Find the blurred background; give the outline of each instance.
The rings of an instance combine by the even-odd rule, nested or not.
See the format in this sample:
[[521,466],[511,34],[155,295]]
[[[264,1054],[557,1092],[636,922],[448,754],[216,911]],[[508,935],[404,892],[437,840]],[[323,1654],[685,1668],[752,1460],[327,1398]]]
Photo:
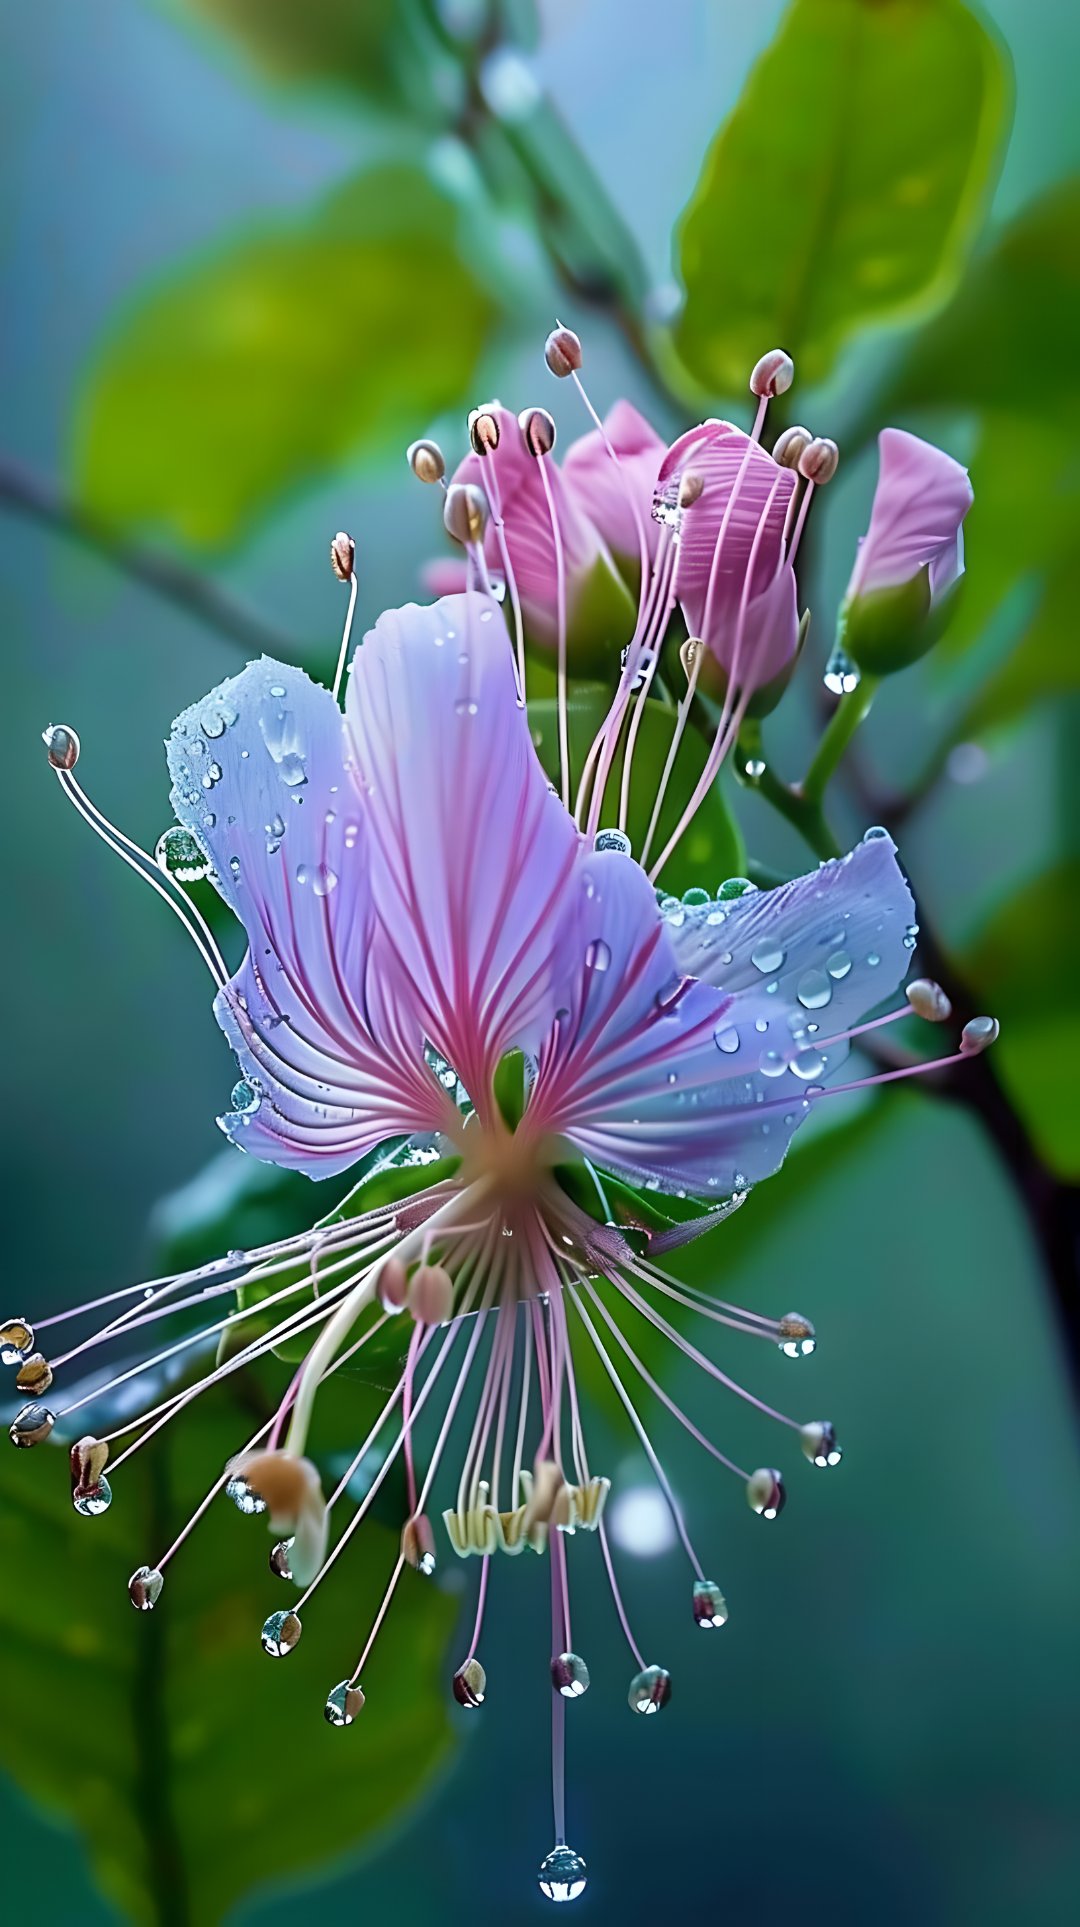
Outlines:
[[[63,806],[38,742],[49,721],[77,725],[90,794],[148,848],[170,819],[161,742],[174,714],[264,646],[325,671],[343,615],[326,541],[341,526],[358,538],[361,619],[417,593],[422,562],[442,549],[438,510],[401,459],[412,437],[434,431],[457,456],[468,407],[490,395],[552,407],[567,438],[587,427],[545,372],[540,347],[556,313],[582,333],[593,402],[629,395],[667,435],[711,411],[747,419],[746,372],[778,340],[796,356],[792,412],[843,450],[803,571],[813,630],[792,694],[766,728],[771,762],[798,776],[828,712],[820,677],[875,476],[873,434],[887,420],[932,436],[972,466],[966,595],[941,645],[885,687],[830,801],[842,841],[883,820],[901,843],[934,951],[965,1005],[999,1014],[1003,1041],[968,1086],[887,1092],[816,1133],[710,1248],[704,1278],[737,1302],[805,1309],[823,1339],[797,1391],[836,1420],[846,1459],[766,1533],[660,1423],[666,1458],[733,1608],[715,1642],[694,1633],[669,1531],[614,1412],[600,1414],[595,1454],[634,1496],[616,1531],[640,1637],[676,1678],[664,1720],[629,1721],[617,1633],[599,1587],[579,1584],[581,1634],[595,1686],[570,1719],[570,1835],[591,1863],[584,1913],[615,1922],[714,1908],[735,1922],[1064,1923],[1079,1882],[1075,1187],[1080,1164],[1075,948],[1078,865],[1077,653],[1077,15],[1058,1],[678,0],[659,11],[632,0],[44,0],[1,16],[3,412],[0,446],[0,591],[7,648],[5,857],[11,911],[5,1048],[6,1310],[41,1312],[138,1278],[165,1248],[215,1232],[232,1179],[213,1120],[234,1075],[197,967],[171,923]],[[178,1445],[94,1529],[71,1515],[59,1458],[5,1453],[0,1471],[5,1700],[0,1801],[10,1905],[62,1923],[202,1923],[540,1917],[533,1870],[549,1844],[544,1586],[522,1560],[500,1572],[485,1647],[489,1701],[471,1720],[445,1690],[461,1638],[456,1573],[389,1631],[365,1720],[344,1739],[318,1713],[381,1583],[362,1555],[282,1676],[251,1651],[269,1588],[230,1520],[211,1519],[153,1622],[133,1622],[122,1582],[231,1438],[224,1406],[192,1448]],[[731,786],[751,857],[790,875],[808,854],[759,793]],[[792,1398],[786,1362],[767,1355],[753,1383],[765,1398]]]

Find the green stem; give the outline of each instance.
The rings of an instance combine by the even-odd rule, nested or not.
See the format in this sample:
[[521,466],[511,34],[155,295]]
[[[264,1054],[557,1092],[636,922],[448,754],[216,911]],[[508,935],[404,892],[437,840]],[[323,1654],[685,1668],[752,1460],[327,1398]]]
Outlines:
[[735,760],[736,772],[743,770],[748,762],[755,761],[763,765],[760,776],[754,779],[753,786],[770,805],[796,829],[817,856],[823,860],[841,855],[840,846],[827,821],[821,802],[806,796],[805,789],[787,784],[776,774],[763,751],[760,722],[747,718],[739,737]]
[[857,688],[842,696],[832,717],[822,736],[800,789],[802,796],[811,803],[820,804],[828,784],[857,730],[868,714],[878,687],[878,679],[864,675]]

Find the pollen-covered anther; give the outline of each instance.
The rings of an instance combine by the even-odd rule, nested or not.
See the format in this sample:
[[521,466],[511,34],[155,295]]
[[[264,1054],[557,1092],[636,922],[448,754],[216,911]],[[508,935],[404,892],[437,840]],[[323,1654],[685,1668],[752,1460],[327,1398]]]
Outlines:
[[476,1709],[485,1701],[487,1680],[485,1670],[476,1657],[472,1655],[455,1673],[452,1680],[452,1690],[455,1698],[461,1706],[467,1709]]
[[352,1724],[365,1704],[365,1694],[359,1685],[346,1680],[333,1687],[327,1696],[324,1708],[326,1722],[336,1727],[346,1727]]
[[977,1055],[997,1041],[1000,1034],[1000,1024],[995,1017],[981,1015],[971,1019],[964,1025],[960,1042],[960,1051],[966,1055]]
[[347,532],[339,531],[332,540],[330,547],[331,566],[336,577],[343,582],[348,582],[354,574],[355,564],[355,543]]
[[836,443],[828,438],[814,437],[799,456],[798,469],[804,478],[818,486],[825,486],[835,475],[839,461],[839,451]]
[[790,354],[778,348],[767,352],[755,364],[750,377],[749,386],[752,393],[759,398],[773,398],[787,391],[790,387],[794,378],[794,364]]
[[678,505],[681,510],[690,509],[700,498],[704,489],[704,477],[696,471],[685,471],[679,482]]
[[485,404],[470,411],[468,419],[468,430],[470,443],[474,452],[482,457],[492,453],[497,449],[500,437],[499,421],[492,404]]
[[646,1716],[654,1714],[661,1710],[669,1703],[671,1696],[671,1675],[665,1668],[651,1664],[633,1677],[628,1690],[628,1703],[635,1712]]
[[102,1476],[109,1457],[109,1445],[87,1434],[72,1445],[70,1452],[70,1466],[73,1503],[78,1506],[81,1501],[93,1501],[102,1491]]
[[407,1520],[402,1530],[401,1547],[402,1555],[408,1564],[424,1576],[431,1576],[436,1569],[436,1552],[433,1531],[427,1515],[419,1514]]
[[550,1669],[553,1688],[566,1698],[573,1699],[582,1697],[589,1687],[590,1677],[587,1665],[579,1655],[566,1651],[552,1659]]
[[[444,1512],[443,1519],[453,1550],[460,1557],[489,1555],[497,1550],[519,1551],[525,1542],[521,1532],[525,1507],[518,1508],[518,1514],[499,1514],[489,1502],[490,1487],[486,1481],[478,1481],[472,1495],[473,1503],[462,1509],[449,1509]],[[512,1544],[508,1543],[506,1532],[507,1523],[519,1520]],[[408,1558],[403,1538],[403,1553]]]
[[694,1583],[692,1604],[693,1616],[696,1624],[703,1629],[719,1628],[727,1622],[728,1611],[724,1597],[720,1589],[713,1581],[698,1580]]
[[539,407],[530,407],[521,412],[518,417],[519,425],[528,452],[539,458],[550,453],[555,445],[556,427],[553,417],[545,410]]
[[816,1348],[816,1337],[814,1325],[804,1315],[793,1312],[782,1316],[777,1325],[779,1347],[785,1356],[793,1358],[811,1355]]
[[420,439],[411,443],[407,451],[407,460],[415,476],[426,484],[435,484],[442,480],[446,471],[446,462],[442,451],[437,443],[429,439]]
[[935,1022],[947,1021],[952,1013],[952,1003],[938,982],[928,979],[916,979],[907,984],[905,994],[913,1012],[926,1021]]
[[453,1282],[445,1267],[435,1264],[420,1264],[414,1273],[408,1287],[408,1308],[416,1323],[426,1325],[440,1325],[450,1318],[453,1307]]
[[45,1405],[35,1402],[30,1402],[21,1408],[9,1426],[8,1437],[17,1448],[30,1448],[45,1441],[52,1432],[55,1422],[55,1416]]
[[783,431],[775,443],[772,452],[774,460],[779,466],[798,470],[802,454],[810,445],[813,439],[810,431],[802,425],[792,425]]
[[391,1313],[399,1311],[404,1307],[408,1293],[408,1274],[404,1264],[398,1257],[389,1257],[380,1268],[376,1283],[376,1294],[383,1309]]
[[140,1611],[151,1611],[155,1606],[163,1590],[164,1577],[160,1570],[143,1565],[134,1572],[128,1582],[129,1597],[135,1610]]
[[47,1359],[39,1352],[33,1352],[22,1361],[16,1376],[16,1388],[34,1398],[42,1396],[50,1387],[53,1382],[53,1370]]
[[7,1366],[21,1365],[32,1351],[34,1344],[34,1330],[24,1318],[10,1318],[0,1325],[0,1363]]
[[49,764],[57,771],[69,771],[74,768],[79,758],[81,747],[79,736],[70,725],[49,725],[42,733],[42,739],[46,747]]
[[559,378],[566,378],[581,369],[583,359],[582,344],[576,333],[564,326],[559,326],[550,332],[546,340],[544,353],[547,366],[551,373]]
[[446,529],[453,538],[463,545],[481,543],[489,521],[489,505],[487,496],[481,488],[472,483],[452,483],[447,490],[444,505],[443,518]]
[[752,1473],[746,1483],[747,1500],[752,1510],[760,1516],[768,1520],[774,1520],[783,1509],[787,1498],[781,1474],[776,1468],[759,1468]]
[[842,1454],[837,1442],[834,1426],[827,1421],[814,1421],[800,1427],[800,1441],[804,1454],[811,1463],[819,1467],[832,1467],[840,1463]]

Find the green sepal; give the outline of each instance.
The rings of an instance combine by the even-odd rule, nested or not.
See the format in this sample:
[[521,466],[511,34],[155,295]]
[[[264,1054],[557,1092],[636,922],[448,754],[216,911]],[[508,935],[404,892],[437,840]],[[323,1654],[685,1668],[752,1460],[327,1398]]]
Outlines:
[[929,565],[925,566],[905,584],[851,595],[841,607],[837,629],[837,643],[865,672],[878,676],[898,673],[924,656],[938,642],[954,610],[958,591],[956,587],[935,603],[931,593]]
[[524,1053],[518,1049],[503,1055],[497,1067],[494,1079],[494,1096],[503,1121],[511,1132],[515,1131],[520,1123],[526,1107],[528,1092],[528,1069]]

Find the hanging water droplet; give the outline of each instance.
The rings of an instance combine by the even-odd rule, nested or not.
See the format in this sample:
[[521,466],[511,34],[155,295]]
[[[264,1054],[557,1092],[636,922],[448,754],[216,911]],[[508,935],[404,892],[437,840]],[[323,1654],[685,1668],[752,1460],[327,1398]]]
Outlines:
[[259,1109],[260,1101],[259,1093],[247,1081],[242,1079],[233,1086],[230,1096],[230,1111],[248,1118]]
[[91,1517],[98,1516],[107,1511],[112,1501],[112,1491],[108,1480],[103,1474],[95,1484],[80,1491],[73,1498],[74,1509],[82,1516]]
[[324,1709],[324,1716],[327,1722],[336,1727],[346,1727],[351,1725],[365,1704],[365,1696],[360,1686],[346,1680],[333,1687],[327,1696]]
[[756,945],[751,954],[751,962],[762,975],[769,975],[781,969],[785,961],[785,950],[772,939],[764,939]]
[[867,828],[862,839],[863,843],[878,840],[889,840],[889,831],[881,825],[875,825]]
[[790,1313],[781,1318],[778,1325],[779,1337],[779,1347],[785,1356],[793,1358],[811,1355],[816,1348],[815,1330],[811,1322],[802,1314]]
[[805,1456],[816,1466],[823,1468],[836,1466],[841,1462],[842,1454],[838,1446],[834,1426],[827,1421],[810,1422],[800,1428],[800,1441]]
[[452,1689],[455,1698],[462,1707],[469,1709],[476,1709],[483,1703],[486,1696],[486,1673],[479,1661],[473,1655],[453,1674]]
[[41,1403],[34,1401],[23,1406],[10,1424],[8,1435],[13,1445],[20,1448],[30,1448],[42,1442],[49,1437],[55,1423],[55,1415]]
[[149,1611],[154,1608],[162,1592],[164,1579],[160,1570],[143,1565],[134,1572],[128,1582],[129,1597],[134,1608],[140,1611]]
[[564,1697],[571,1699],[580,1698],[589,1689],[590,1677],[586,1664],[577,1654],[566,1652],[551,1660],[551,1676],[553,1687]]
[[587,968],[599,972],[607,971],[611,963],[611,952],[607,943],[602,939],[596,939],[589,944],[586,951],[585,962]]
[[849,974],[852,967],[852,962],[846,952],[839,950],[833,952],[826,961],[826,969],[829,976],[835,981],[841,981]]
[[832,995],[832,985],[827,975],[819,969],[809,969],[802,974],[799,980],[796,993],[800,1004],[806,1009],[814,1010],[823,1008],[830,1003]]
[[719,1025],[714,1032],[714,1041],[718,1049],[725,1054],[733,1054],[738,1051],[740,1043],[738,1031],[731,1026]]
[[12,1318],[0,1325],[0,1362],[5,1366],[21,1365],[34,1348],[34,1330],[24,1318]]
[[288,1537],[278,1542],[271,1548],[268,1560],[270,1571],[276,1576],[291,1582],[294,1577],[291,1562],[291,1553],[295,1542],[294,1537]]
[[226,1495],[243,1515],[251,1516],[266,1512],[266,1503],[258,1494],[253,1491],[244,1477],[238,1475],[229,1479],[224,1488]]
[[295,1648],[301,1638],[302,1628],[299,1616],[291,1610],[283,1610],[272,1613],[264,1623],[260,1634],[263,1650],[270,1656],[278,1657],[285,1656]]
[[756,757],[747,760],[744,765],[744,774],[747,781],[754,785],[758,784],[765,773],[766,765],[763,759]]
[[587,1884],[587,1869],[585,1859],[566,1844],[555,1847],[543,1860],[538,1871],[538,1884],[543,1895],[557,1904],[576,1900],[584,1891]]
[[628,1690],[628,1702],[632,1710],[643,1715],[655,1714],[669,1703],[671,1695],[671,1675],[666,1669],[652,1664],[635,1675]]
[[164,831],[155,844],[154,857],[160,869],[180,882],[191,882],[206,879],[211,867],[210,861],[189,829],[176,825]]
[[602,829],[596,834],[594,847],[598,851],[612,851],[625,855],[630,855],[632,846],[630,837],[619,828]]
[[704,1629],[718,1628],[726,1623],[728,1615],[726,1604],[721,1590],[713,1581],[698,1580],[694,1582],[692,1606],[695,1622]]
[[833,694],[838,696],[852,693],[860,684],[860,670],[844,649],[838,643],[833,646],[827,662],[823,677],[825,687]]
[[786,1495],[781,1474],[776,1468],[759,1468],[748,1478],[746,1488],[748,1503],[758,1515],[768,1520],[774,1520],[783,1509],[786,1499]]

